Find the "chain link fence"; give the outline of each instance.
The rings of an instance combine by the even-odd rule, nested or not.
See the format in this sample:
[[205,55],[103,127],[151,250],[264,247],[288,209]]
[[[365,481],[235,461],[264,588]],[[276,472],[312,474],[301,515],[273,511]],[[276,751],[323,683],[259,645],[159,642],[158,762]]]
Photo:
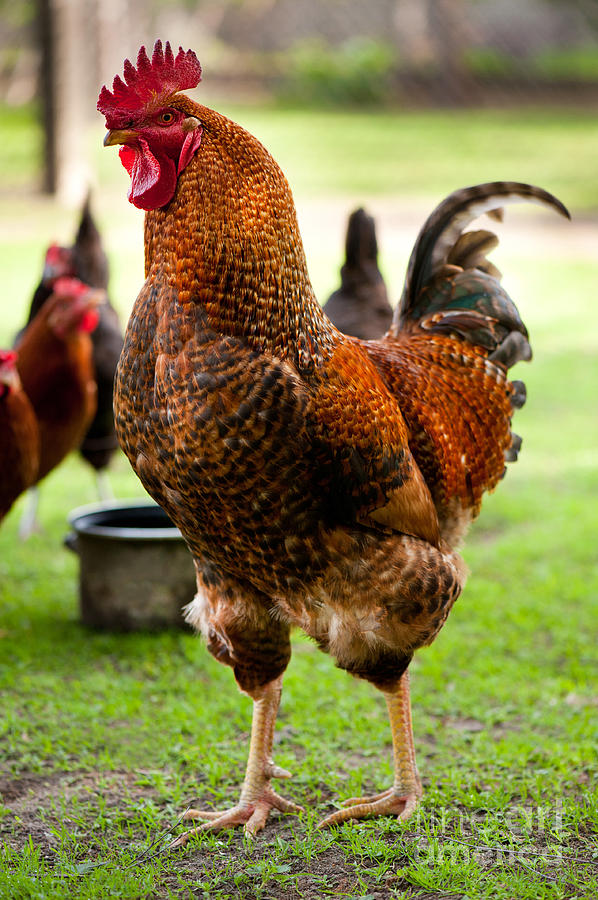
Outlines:
[[408,105],[469,105],[532,101],[583,102],[598,99],[598,3],[594,0],[373,0],[367,4],[351,0],[259,0],[228,4],[214,33],[224,47],[235,47],[236,60],[272,90],[295,100],[356,103],[387,102]]

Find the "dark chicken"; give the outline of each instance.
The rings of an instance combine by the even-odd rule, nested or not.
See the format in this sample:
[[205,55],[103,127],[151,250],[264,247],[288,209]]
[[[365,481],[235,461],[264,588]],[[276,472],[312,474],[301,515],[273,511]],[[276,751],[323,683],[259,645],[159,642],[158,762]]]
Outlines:
[[91,335],[98,322],[97,306],[104,301],[104,293],[90,288],[73,278],[60,278],[55,282],[53,292],[23,333],[19,344],[17,366],[24,389],[33,407],[39,428],[40,440],[40,456],[36,484],[56,467],[69,452],[79,447],[95,413],[97,392],[93,364]]
[[387,290],[377,263],[378,251],[374,219],[361,208],[354,211],[349,218],[345,249],[346,258],[341,270],[341,287],[334,292],[323,307],[326,314],[337,328],[345,334],[367,340],[381,337],[391,325],[393,312],[388,300]]
[[17,354],[13,351],[0,350],[0,521],[4,518],[19,495],[34,483],[37,475],[39,463],[39,431],[33,408],[23,389],[16,367]]
[[97,387],[97,409],[79,448],[81,455],[93,468],[98,476],[98,486],[102,496],[110,494],[103,475],[118,445],[114,427],[113,404],[114,375],[123,344],[122,331],[116,310],[109,302],[106,292],[108,287],[109,273],[108,260],[102,244],[101,236],[91,213],[89,196],[84,203],[76,236],[72,247],[63,247],[53,243],[47,250],[41,279],[34,293],[30,307],[27,324],[29,324],[52,294],[57,279],[65,277],[76,278],[84,284],[104,291],[104,300],[98,307],[98,323],[92,334],[94,371]]
[[201,69],[193,51],[174,53],[157,41],[151,61],[142,47],[135,67],[127,60],[111,91],[104,87],[97,104],[107,121],[106,145],[121,144],[120,157],[131,176],[130,201],[145,211],[146,280],[133,309],[117,374],[115,403],[118,438],[142,483],[181,529],[195,559],[198,590],[186,616],[204,635],[211,654],[233,668],[239,687],[255,701],[248,769],[237,806],[222,812],[190,811],[187,817],[206,820],[196,831],[243,824],[252,833],[262,828],[272,807],[291,812],[299,808],[273,791],[271,778],[288,776],[272,762],[272,741],[284,670],[290,658],[290,627],[301,627],[347,671],[370,681],[385,695],[390,717],[395,763],[394,785],[374,798],[356,798],[322,822],[327,825],[376,813],[409,817],[421,794],[412,736],[407,668],[416,649],[434,640],[462,588],[466,576],[456,546],[479,509],[482,493],[495,487],[519,444],[509,428],[513,410],[524,402],[524,387],[507,379],[507,367],[530,354],[525,327],[485,255],[496,239],[486,231],[462,233],[472,219],[513,199],[537,200],[567,215],[559,201],[538,187],[502,182],[456,191],[433,213],[419,236],[410,262],[404,293],[389,336],[369,343],[342,335],[321,311],[310,284],[291,193],[280,168],[256,139],[226,118],[178,92],[198,85]]

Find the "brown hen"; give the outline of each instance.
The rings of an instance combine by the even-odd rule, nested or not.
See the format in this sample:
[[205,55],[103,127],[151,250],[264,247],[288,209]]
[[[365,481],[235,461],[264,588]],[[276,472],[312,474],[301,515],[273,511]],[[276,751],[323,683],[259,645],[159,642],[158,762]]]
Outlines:
[[92,344],[90,334],[98,323],[97,306],[104,300],[104,292],[92,289],[73,278],[59,278],[55,284],[52,294],[25,330],[19,342],[17,368],[25,391],[34,409],[39,428],[40,440],[40,461],[35,481],[38,482],[57,466],[68,453],[78,447],[95,413],[97,392],[92,357]]
[[[105,470],[118,446],[115,433],[112,401],[115,371],[123,344],[122,331],[117,313],[104,292],[104,301],[98,305],[98,323],[91,334],[95,379],[97,386],[97,408],[79,449],[82,456],[93,468],[96,473],[100,498],[109,499],[111,493]],[[71,246],[50,245],[46,252],[42,275],[32,297],[27,322],[27,327],[52,295],[57,278],[75,278],[91,288],[107,291],[109,278],[108,260],[102,244],[102,238],[92,215],[89,195],[83,205],[76,235]]]
[[31,404],[23,389],[16,366],[17,353],[13,351],[0,350],[0,521],[4,518],[18,496],[34,483],[37,475],[39,463],[39,432],[36,418]]
[[271,809],[299,809],[272,790],[271,778],[288,776],[272,762],[272,742],[283,674],[290,657],[290,627],[301,627],[347,671],[370,681],[384,693],[390,717],[395,763],[394,785],[375,798],[357,798],[322,822],[327,825],[375,813],[409,817],[421,793],[412,738],[407,668],[416,649],[434,640],[463,586],[465,569],[454,548],[479,508],[482,493],[495,486],[518,445],[510,430],[511,411],[523,402],[523,388],[506,380],[508,365],[529,355],[526,330],[485,256],[494,239],[488,232],[461,233],[472,218],[511,199],[537,199],[566,215],[563,205],[539,188],[505,182],[457,191],[434,212],[420,234],[410,264],[405,291],[389,336],[366,343],[342,335],[320,310],[310,283],[291,193],[281,170],[260,143],[236,124],[178,92],[198,85],[201,69],[194,54],[156,43],[151,61],[142,47],[135,67],[126,60],[123,79],[102,90],[98,104],[109,129],[104,144],[122,144],[120,156],[131,177],[130,201],[145,211],[146,280],[132,312],[117,375],[115,402],[118,437],[143,484],[181,529],[196,562],[198,592],[187,613],[216,658],[232,667],[239,685],[255,702],[248,768],[238,804],[222,812],[189,811],[188,817],[207,820],[191,832],[243,824],[249,833],[262,828]]

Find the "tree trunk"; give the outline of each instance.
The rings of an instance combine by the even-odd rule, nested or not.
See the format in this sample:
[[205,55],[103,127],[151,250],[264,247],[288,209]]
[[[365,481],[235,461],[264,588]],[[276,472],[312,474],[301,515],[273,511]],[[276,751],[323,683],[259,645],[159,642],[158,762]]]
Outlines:
[[55,147],[56,142],[55,133],[55,93],[53,80],[54,64],[54,48],[51,0],[38,0],[38,25],[37,36],[41,52],[40,61],[39,84],[39,93],[41,101],[41,116],[44,139],[43,150],[43,183],[42,188],[45,193],[53,194],[56,190],[57,182]]
[[78,0],[38,0],[39,36],[41,43],[41,76],[42,120],[44,131],[44,191],[56,194],[67,204],[78,204],[88,189],[89,172],[85,159],[85,132],[87,89],[85,48],[87,44],[85,33],[86,23],[86,4]]

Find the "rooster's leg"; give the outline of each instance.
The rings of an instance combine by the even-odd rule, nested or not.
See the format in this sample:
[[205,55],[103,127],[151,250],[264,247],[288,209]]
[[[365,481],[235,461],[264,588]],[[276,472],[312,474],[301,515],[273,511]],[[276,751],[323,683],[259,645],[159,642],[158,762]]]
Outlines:
[[42,529],[38,519],[39,493],[39,489],[36,484],[26,492],[25,500],[25,504],[20,522],[18,531],[19,537],[22,541],[26,541],[33,533],[41,533]]
[[273,808],[286,812],[303,812],[302,808],[278,795],[270,786],[270,778],[290,778],[290,773],[274,764],[272,758],[272,748],[275,724],[282,688],[282,675],[251,694],[254,704],[250,747],[245,777],[238,803],[230,809],[221,812],[203,811],[188,809],[182,818],[186,820],[207,820],[203,824],[180,835],[171,846],[176,847],[184,845],[192,835],[207,831],[217,831],[242,824],[246,833],[252,835],[263,829],[269,813]]
[[96,470],[96,486],[100,502],[108,502],[114,500],[114,494],[106,469]]
[[415,810],[421,795],[421,786],[416,765],[412,729],[408,673],[406,671],[393,689],[383,691],[388,709],[392,737],[394,764],[394,781],[391,788],[375,796],[352,798],[344,802],[342,809],[332,814],[319,823],[319,828],[340,824],[351,819],[358,819],[374,815],[396,815],[400,821],[408,820]]

